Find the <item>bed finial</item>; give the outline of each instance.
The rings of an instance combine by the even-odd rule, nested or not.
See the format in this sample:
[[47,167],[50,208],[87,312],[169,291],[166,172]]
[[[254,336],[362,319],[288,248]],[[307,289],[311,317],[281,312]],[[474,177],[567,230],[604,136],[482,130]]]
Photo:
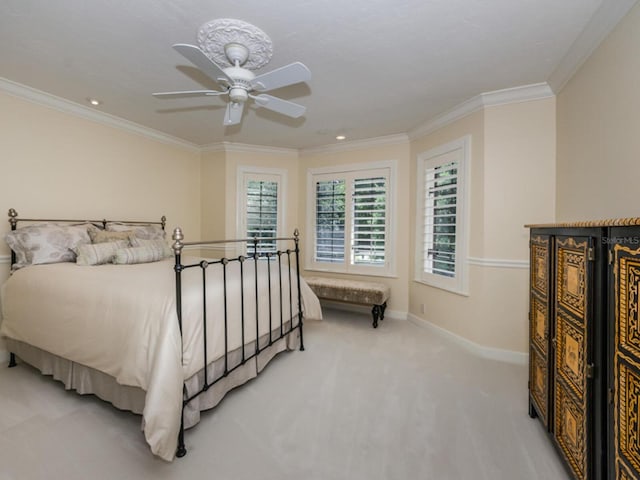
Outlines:
[[294,240],[296,244],[297,245],[299,241],[299,232],[298,228],[295,228],[294,231],[293,236],[294,234]]
[[161,225],[163,230],[165,230],[166,224],[166,216],[163,215],[161,218]]
[[17,225],[17,219],[18,215],[15,209],[11,208],[10,208],[8,212],[9,219],[8,221],[10,222],[12,231],[13,230],[15,230]]
[[181,254],[182,249],[184,245],[183,245],[182,241],[184,238],[182,231],[178,226],[174,230],[172,237],[174,241],[172,248],[173,249],[175,254],[177,255]]

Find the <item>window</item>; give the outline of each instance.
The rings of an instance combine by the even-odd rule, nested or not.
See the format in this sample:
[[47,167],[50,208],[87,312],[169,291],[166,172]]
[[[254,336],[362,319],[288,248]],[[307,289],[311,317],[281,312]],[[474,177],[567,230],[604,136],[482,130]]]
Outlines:
[[336,168],[316,169],[309,171],[308,191],[311,193],[309,203],[313,209],[309,224],[310,240],[308,251],[312,253],[308,263],[310,269],[374,275],[393,275],[392,248],[392,187],[395,169],[395,162],[383,162],[361,166],[344,166]]
[[[283,227],[283,190],[286,173],[278,170],[264,169],[253,169],[249,167],[240,167],[238,176],[240,184],[238,201],[239,215],[239,229],[238,234],[239,238],[260,238],[260,246],[258,253],[274,252],[278,249],[275,238],[282,235]],[[247,244],[245,253],[253,253],[253,244]]]
[[466,262],[467,258],[468,189],[469,137],[459,140],[421,154],[418,158],[416,223],[417,227],[416,248],[416,280],[430,285],[460,293],[466,294],[467,290]]

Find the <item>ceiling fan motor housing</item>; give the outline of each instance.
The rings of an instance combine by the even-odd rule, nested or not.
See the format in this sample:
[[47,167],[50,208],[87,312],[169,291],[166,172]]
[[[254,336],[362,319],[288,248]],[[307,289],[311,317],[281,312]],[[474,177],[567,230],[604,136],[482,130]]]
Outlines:
[[251,81],[255,78],[255,74],[249,70],[241,67],[228,67],[224,69],[224,73],[233,80],[233,85],[230,85],[229,92],[229,96],[232,102],[239,103],[244,103],[248,98],[248,91],[252,90]]

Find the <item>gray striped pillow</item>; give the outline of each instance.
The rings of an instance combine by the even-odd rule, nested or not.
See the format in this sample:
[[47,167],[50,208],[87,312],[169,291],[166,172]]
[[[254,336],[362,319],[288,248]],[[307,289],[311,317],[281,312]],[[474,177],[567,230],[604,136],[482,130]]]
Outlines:
[[126,240],[116,240],[118,241],[89,244],[80,245],[77,249],[77,256],[76,263],[83,266],[94,265],[99,265],[107,263],[111,263],[118,250],[129,246],[129,242]]
[[132,264],[154,262],[166,258],[165,251],[161,248],[151,245],[145,246],[125,248],[118,249],[114,258],[113,259],[113,264]]
[[153,249],[157,249],[161,254],[163,258],[167,258],[173,256],[173,250],[169,246],[165,240],[159,239],[155,239],[149,240],[136,237],[130,237],[131,247],[145,247]]

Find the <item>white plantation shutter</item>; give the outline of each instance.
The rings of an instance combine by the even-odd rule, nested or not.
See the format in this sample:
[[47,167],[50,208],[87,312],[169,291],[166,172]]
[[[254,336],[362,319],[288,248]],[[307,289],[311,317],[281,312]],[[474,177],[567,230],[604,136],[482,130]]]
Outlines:
[[392,260],[393,243],[392,204],[392,185],[395,174],[395,162],[388,161],[352,166],[343,170],[338,167],[327,167],[308,171],[308,190],[311,196],[308,202],[315,207],[309,219],[309,230],[313,232],[310,245],[312,254],[309,258],[310,269],[348,273],[386,276],[394,273],[395,264]]
[[[286,199],[286,181],[287,175],[285,170],[241,165],[237,171],[237,238],[260,239],[258,253],[274,253],[281,247],[275,239],[279,237],[283,237]],[[251,241],[246,244],[237,243],[237,254],[254,254],[254,243]]]
[[448,277],[454,277],[456,272],[456,234],[458,190],[457,186],[459,161],[453,161],[424,170],[424,231],[422,256],[423,260],[423,268],[425,272]]
[[276,252],[276,241],[267,239],[277,237],[278,217],[278,185],[276,181],[254,180],[248,180],[246,190],[246,238],[256,238],[261,239],[258,253]]
[[345,180],[340,180],[316,181],[316,233],[315,260],[319,262],[344,263],[345,238]]
[[466,293],[468,283],[466,269],[467,252],[468,196],[468,170],[470,146],[469,136],[418,155],[416,225],[416,280],[430,285],[460,293]]
[[385,177],[354,179],[353,184],[352,204],[353,232],[352,246],[353,254],[353,263],[359,265],[384,265],[385,259],[386,231],[386,206],[387,186]]

